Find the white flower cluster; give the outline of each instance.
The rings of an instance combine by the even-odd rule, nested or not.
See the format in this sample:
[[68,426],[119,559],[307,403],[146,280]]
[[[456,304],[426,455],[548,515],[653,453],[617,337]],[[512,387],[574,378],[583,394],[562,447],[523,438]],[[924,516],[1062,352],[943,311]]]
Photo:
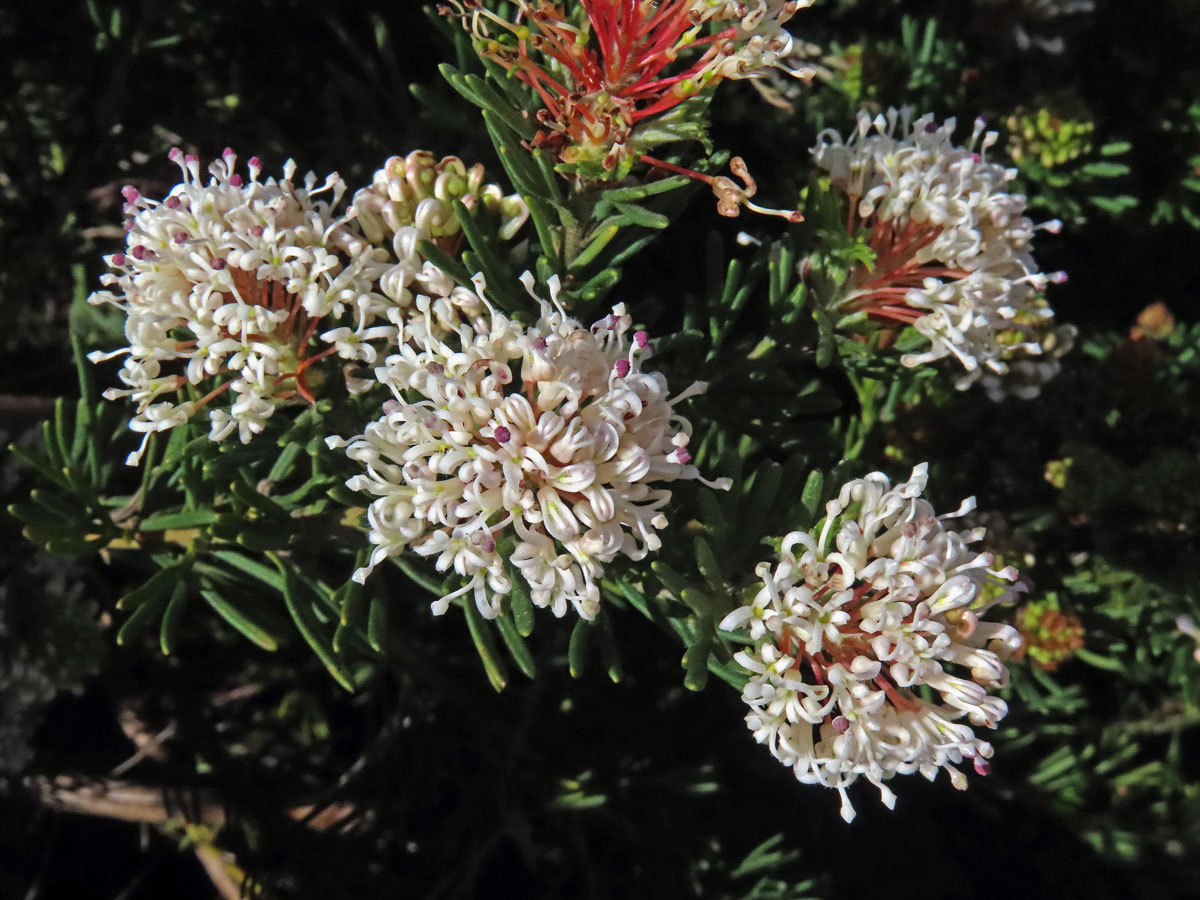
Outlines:
[[902,362],[910,367],[953,356],[966,371],[957,384],[963,389],[981,378],[993,396],[1003,393],[1006,375],[1016,369],[1015,392],[1026,397],[1037,393],[1038,384],[1057,373],[1057,357],[1069,348],[1073,330],[1053,327],[1053,313],[1041,295],[1049,283],[1065,281],[1064,273],[1041,273],[1030,252],[1035,230],[1059,231],[1057,220],[1036,226],[1025,214],[1025,197],[1007,189],[1016,172],[983,158],[998,137],[978,119],[966,147],[953,144],[954,118],[939,125],[928,115],[911,122],[907,110],[890,110],[885,117],[860,113],[856,130],[845,140],[835,130],[822,131],[813,150],[815,161],[850,198],[849,233],[867,230],[876,263],[853,274],[836,304],[845,313],[862,311],[875,321],[897,327],[911,325],[931,342],[927,352],[903,356]]
[[[182,424],[208,406],[213,441],[236,433],[244,443],[260,432],[280,404],[313,399],[310,366],[332,354],[352,363],[375,364],[381,347],[393,345],[415,292],[436,298],[435,309],[448,328],[456,328],[463,303],[473,312],[482,308],[472,292],[462,288],[418,252],[420,240],[456,241],[461,233],[451,202],[458,198],[470,209],[482,204],[503,217],[503,237],[511,237],[529,214],[524,202],[484,182],[482,165],[469,169],[454,156],[438,161],[425,150],[389,160],[343,215],[334,212],[346,189],[338,174],[329,175],[320,186],[310,172],[301,187],[293,183],[296,165],[288,160],[282,180],[258,180],[263,166],[256,157],[248,160],[248,182],[235,169],[236,155],[229,149],[208,167],[209,179],[204,184],[198,160],[175,149],[171,154],[184,178],[159,202],[126,187],[127,249],[106,258],[116,272],[101,277],[108,290],[93,293],[90,303],[116,305],[126,313],[126,346],[112,353],[93,353],[93,362],[125,355],[119,377],[126,387],[105,392],[107,398],[130,397],[138,406],[130,427],[146,436],[127,462],[138,464],[150,434]],[[182,392],[211,378],[217,383],[205,396],[182,400]],[[370,386],[346,372],[347,385],[354,392]],[[227,390],[232,398],[227,407],[212,403]]]
[[[603,565],[622,555],[639,560],[662,545],[657,532],[668,524],[662,511],[672,494],[659,483],[699,477],[687,450],[691,425],[673,410],[679,400],[704,389],[699,383],[671,399],[663,375],[641,371],[650,348],[646,332],[630,333],[631,321],[622,306],[587,330],[557,306],[558,280],[551,280],[552,306],[539,299],[542,317],[529,329],[490,308],[481,276],[476,277],[477,298],[488,311],[449,333],[434,317],[428,296],[416,298],[417,313],[403,326],[399,348],[375,374],[394,393],[381,418],[351,439],[329,438],[368,470],[347,485],[375,496],[367,512],[374,549],[369,564],[353,576],[361,583],[382,560],[408,549],[435,559],[438,572],[455,571],[467,584],[433,603],[434,614],[444,614],[453,598],[472,590],[479,610],[489,618],[499,614],[502,598],[513,589],[504,561],[509,560],[528,585],[533,602],[562,617],[571,603],[585,619],[598,612]],[[527,273],[522,280],[532,295],[533,279]]]
[[[438,161],[430,151],[416,150],[403,157],[391,157],[374,175],[371,185],[355,193],[351,206],[354,221],[375,253],[387,262],[377,271],[377,290],[356,307],[353,327],[344,326],[327,333],[326,338],[336,342],[341,355],[373,366],[379,359],[377,346],[390,347],[400,342],[399,331],[404,319],[411,314],[416,296],[431,297],[433,313],[444,329],[453,330],[483,309],[477,297],[419,252],[420,242],[430,240],[452,255],[462,242],[462,229],[453,205],[456,199],[470,211],[482,207],[501,217],[499,236],[506,240],[512,238],[528,218],[528,207],[518,194],[505,195],[498,185],[485,183],[484,168],[480,163],[468,169],[461,159],[450,155]],[[346,377],[350,390],[361,393],[375,382]]]
[[793,50],[793,35],[782,26],[800,10],[811,6],[814,0],[692,0],[691,18],[698,22],[711,22],[738,21],[738,42],[715,63],[714,71],[719,77],[734,78],[758,77],[771,68],[783,69],[798,77],[808,77],[812,74],[808,68],[791,69],[783,62]]
[[[101,282],[117,291],[100,291],[88,298],[92,304],[115,304],[127,314],[125,333],[130,345],[112,353],[92,353],[93,361],[126,355],[120,378],[127,388],[106,391],[106,398],[130,397],[138,406],[130,427],[146,436],[128,461],[137,464],[150,434],[181,424],[228,389],[233,398],[228,408],[211,408],[211,439],[220,440],[236,430],[244,443],[260,432],[278,404],[299,396],[311,399],[305,372],[311,364],[335,351],[329,347],[313,352],[314,338],[320,346],[322,321],[364,301],[381,269],[381,255],[369,251],[333,210],[346,188],[335,173],[318,186],[316,176],[309,172],[302,188],[294,184],[295,164],[288,160],[282,180],[259,180],[262,165],[256,157],[248,161],[248,183],[235,170],[236,155],[230,149],[209,166],[209,183],[203,183],[197,159],[176,149],[171,154],[184,176],[161,202],[142,196],[134,187],[126,187],[127,249],[106,258],[117,274],[105,274]],[[222,382],[201,400],[179,400],[181,390],[218,375]],[[165,371],[164,364],[180,361],[177,371]]]
[[[779,562],[756,567],[764,585],[750,604],[733,611],[720,624],[724,630],[746,629],[754,645],[734,656],[752,676],[742,695],[751,710],[745,720],[756,737],[803,782],[835,787],[842,795],[842,815],[848,822],[855,815],[845,789],[861,775],[879,788],[885,805],[893,806],[896,798],[883,783],[895,775],[919,772],[930,780],[944,767],[956,788],[966,787],[966,776],[954,766],[969,758],[978,772],[986,773],[992,745],[976,737],[970,725],[993,727],[1008,712],[1005,702],[987,691],[1006,682],[1005,657],[1021,644],[1012,626],[981,621],[981,616],[997,602],[1009,602],[1021,588],[1014,569],[992,571],[993,557],[971,551],[968,545],[982,537],[982,528],[964,535],[948,529],[921,495],[926,483],[926,465],[915,468],[909,481],[893,487],[881,472],[847,483],[831,503],[819,535],[795,531],[784,538]],[[917,691],[923,687],[940,694],[941,703],[930,703]],[[974,501],[967,501],[955,516],[971,510]]]

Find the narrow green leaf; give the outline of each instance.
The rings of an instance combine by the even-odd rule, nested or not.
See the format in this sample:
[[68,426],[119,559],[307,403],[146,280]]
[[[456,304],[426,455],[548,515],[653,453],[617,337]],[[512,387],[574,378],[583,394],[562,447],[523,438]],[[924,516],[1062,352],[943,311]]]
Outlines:
[[704,629],[697,636],[696,642],[688,647],[681,661],[685,669],[684,686],[688,689],[694,691],[702,691],[706,685],[709,671],[708,664],[713,638],[712,630]]
[[698,535],[694,542],[694,548],[699,570],[714,594],[719,597],[726,593],[726,583],[715,555],[710,544],[703,536]]
[[665,229],[670,223],[669,217],[657,212],[629,203],[617,201],[614,205],[631,223],[644,227],[658,230]]
[[32,503],[24,503],[16,502],[8,505],[7,509],[10,514],[23,522],[38,526],[57,529],[71,528],[76,531],[80,524],[70,519],[56,510],[52,510],[43,505]]
[[119,598],[115,605],[118,610],[133,610],[140,606],[157,600],[161,597],[165,598],[174,585],[186,576],[189,557],[185,557],[179,561],[161,568],[138,587]]
[[175,586],[162,618],[160,626],[160,647],[163,654],[168,655],[172,654],[177,645],[183,614],[186,609],[189,596],[187,585],[182,581],[178,581]]
[[524,637],[528,637],[533,633],[535,625],[535,613],[528,585],[517,566],[509,559],[505,559],[505,566],[512,585],[512,590],[509,595],[509,605],[517,632]]
[[536,675],[536,665],[531,653],[523,638],[519,633],[514,623],[512,616],[503,614],[494,620],[504,642],[517,666],[528,678],[533,679]]
[[277,519],[289,519],[288,513],[273,500],[263,494],[243,478],[237,478],[230,485],[230,493],[238,500],[250,508],[266,516]]
[[602,199],[613,203],[624,202],[635,202],[644,199],[649,196],[660,194],[690,185],[690,179],[683,175],[673,175],[668,177],[644,184],[610,189],[605,191],[601,195]]
[[164,590],[156,593],[137,606],[118,632],[116,640],[118,645],[124,646],[148,628],[153,621],[161,615],[170,595]]
[[1081,171],[1084,175],[1097,178],[1114,178],[1123,176],[1129,173],[1130,167],[1122,163],[1107,161],[1096,161],[1083,166]]
[[294,566],[278,557],[271,556],[284,578],[284,600],[292,619],[301,635],[337,682],[350,693],[355,690],[352,675],[337,658],[333,651],[330,639],[326,636],[311,602],[314,599],[298,577]]
[[138,526],[138,530],[142,532],[150,532],[196,528],[211,524],[216,520],[217,515],[212,509],[196,509],[158,515],[150,517],[141,521]]
[[613,628],[611,610],[602,610],[596,620],[596,629],[598,633],[600,657],[611,680],[615,683],[620,683],[624,673]]
[[200,594],[212,608],[227,622],[248,639],[263,649],[272,652],[278,649],[280,638],[263,618],[252,611],[244,601],[233,602],[212,589],[201,589]]
[[477,605],[472,597],[468,597],[464,600],[460,601],[465,613],[469,631],[476,650],[483,664],[489,681],[498,693],[506,687],[508,679],[506,668],[498,653],[497,648],[489,627],[479,611]]
[[618,233],[621,226],[629,222],[624,216],[615,216],[607,219],[593,230],[590,241],[584,249],[569,263],[568,268],[572,271],[585,268],[595,260]]
[[279,483],[286,479],[291,473],[297,460],[301,454],[302,449],[297,443],[290,443],[285,446],[269,472],[268,480],[273,483]]
[[275,570],[247,557],[243,554],[233,551],[221,550],[212,552],[213,557],[240,571],[257,579],[275,589],[278,593],[283,594],[286,586],[283,577]]
[[530,153],[531,158],[541,174],[543,184],[546,190],[545,192],[551,203],[557,206],[563,206],[565,201],[560,184],[560,177],[554,168],[554,163],[546,153],[534,148]]
[[593,626],[591,622],[580,618],[576,623],[571,634],[568,647],[568,657],[569,671],[572,677],[579,678],[585,673],[587,666],[587,650]]
[[801,498],[801,506],[808,520],[804,523],[806,527],[810,527],[818,521],[821,506],[821,502],[824,486],[824,474],[819,470],[814,470],[809,475],[804,486]]
[[368,613],[367,635],[368,643],[372,649],[379,653],[383,653],[387,644],[387,601],[381,594],[375,593],[370,599]]

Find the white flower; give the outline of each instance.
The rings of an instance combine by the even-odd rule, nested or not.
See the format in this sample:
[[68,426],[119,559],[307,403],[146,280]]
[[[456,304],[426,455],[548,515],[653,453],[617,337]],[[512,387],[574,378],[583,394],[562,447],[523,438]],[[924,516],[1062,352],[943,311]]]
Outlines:
[[[1007,681],[1004,659],[1021,644],[1014,627],[980,620],[993,604],[1011,601],[1020,590],[1015,569],[992,571],[993,557],[971,551],[967,546],[982,537],[982,529],[965,535],[948,529],[921,495],[926,482],[926,465],[914,469],[911,480],[893,487],[881,472],[848,482],[830,504],[818,535],[795,531],[783,539],[779,562],[756,567],[763,586],[751,603],[729,614],[719,626],[726,631],[747,627],[754,645],[734,656],[751,675],[742,697],[752,710],[745,720],[756,737],[803,782],[838,788],[846,821],[855,816],[845,789],[861,775],[877,786],[889,808],[896,799],[884,782],[896,775],[919,772],[931,780],[944,767],[956,787],[966,787],[966,778],[955,766],[971,758],[977,771],[985,773],[993,749],[966,724],[993,727],[1008,711],[1004,701],[987,693]],[[915,690],[921,686],[940,695],[941,703],[932,703]],[[954,516],[974,508],[968,500]]]
[[[419,243],[428,239],[453,256],[464,238],[453,202],[459,201],[469,210],[486,209],[500,217],[500,237],[510,240],[529,217],[528,207],[518,194],[505,195],[497,184],[484,184],[484,167],[478,164],[468,169],[459,157],[449,156],[437,161],[430,151],[416,150],[403,157],[392,157],[375,173],[371,185],[356,192],[352,204],[352,212],[368,243],[383,250],[388,263],[379,277],[379,292],[363,297],[363,304],[356,311],[356,333],[372,329],[372,336],[395,343],[398,339],[396,310],[409,314],[418,295],[431,297],[433,317],[444,330],[452,331],[485,309],[472,291],[464,287],[419,253]],[[340,334],[326,336],[331,340],[341,340]],[[364,354],[359,357],[369,363],[375,361]]]
[[1041,273],[1030,251],[1035,230],[1058,231],[1059,221],[1035,225],[1025,214],[1025,198],[1007,189],[1016,172],[984,159],[997,137],[978,119],[966,147],[953,144],[954,119],[938,125],[930,115],[910,123],[908,110],[890,110],[886,117],[860,113],[856,130],[845,140],[833,129],[820,133],[813,157],[849,199],[848,234],[867,231],[875,265],[854,271],[834,305],[843,313],[864,312],[873,320],[893,327],[912,326],[930,342],[928,351],[903,356],[904,365],[914,366],[953,356],[966,372],[957,382],[963,389],[981,378],[992,395],[1003,394],[1006,374],[1015,373],[1013,392],[1026,396],[1037,393],[1037,385],[1057,372],[1057,358],[1070,347],[1074,329],[1053,327],[1053,313],[1041,295],[1048,284],[1065,280],[1064,273]]
[[[312,364],[332,353],[346,353],[346,344],[321,348],[320,321],[362,305],[383,267],[383,257],[369,249],[333,210],[346,188],[335,173],[321,183],[309,172],[302,188],[294,184],[295,163],[287,161],[282,180],[259,181],[261,162],[250,158],[248,183],[235,170],[236,155],[229,149],[209,167],[208,184],[203,183],[197,159],[176,149],[170,153],[184,177],[161,202],[145,198],[134,187],[126,187],[127,250],[106,258],[117,274],[104,275],[101,282],[114,290],[97,292],[89,302],[114,304],[125,312],[128,346],[112,354],[93,353],[93,362],[126,354],[120,377],[126,388],[106,391],[107,398],[130,397],[139,407],[130,428],[148,433],[181,424],[229,389],[234,400],[227,409],[210,408],[211,438],[219,440],[236,430],[244,442],[260,431],[279,403],[312,398],[306,373]],[[217,382],[204,398],[182,402],[170,398],[213,377]],[[146,444],[127,460],[136,465]]]
[[799,77],[811,77],[810,69],[789,70],[782,61],[792,52],[793,36],[782,26],[797,12],[812,5],[813,0],[692,0],[691,16],[695,21],[710,22],[738,21],[739,26],[735,43],[728,45],[728,51],[713,69],[720,77],[741,78],[761,76],[769,68],[782,68]]
[[[361,583],[382,560],[408,549],[434,560],[438,572],[455,571],[467,584],[432,604],[435,614],[444,613],[453,597],[471,591],[482,614],[493,618],[513,586],[505,567],[506,555],[528,586],[534,603],[562,617],[570,604],[586,619],[598,613],[603,567],[620,555],[639,560],[660,547],[658,532],[668,524],[662,511],[672,495],[663,484],[680,478],[700,478],[687,451],[691,425],[673,409],[679,399],[704,388],[699,384],[671,399],[662,374],[641,371],[651,349],[645,332],[631,333],[631,320],[622,306],[587,330],[557,306],[558,279],[551,279],[552,306],[539,299],[542,317],[529,329],[491,309],[481,275],[475,277],[476,297],[488,312],[448,333],[433,320],[430,297],[416,297],[418,314],[400,322],[400,347],[376,371],[376,378],[393,392],[382,417],[350,440],[333,437],[328,440],[366,468],[347,485],[375,496],[367,512],[374,551],[367,566],[354,574]],[[532,276],[522,278],[532,294]]]

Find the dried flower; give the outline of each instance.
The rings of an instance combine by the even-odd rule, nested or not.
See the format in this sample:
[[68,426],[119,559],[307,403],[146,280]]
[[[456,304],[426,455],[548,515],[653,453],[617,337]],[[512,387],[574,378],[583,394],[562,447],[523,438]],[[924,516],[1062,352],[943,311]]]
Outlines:
[[[861,775],[880,789],[884,803],[891,808],[896,798],[883,783],[897,774],[919,773],[932,780],[939,769],[946,768],[955,787],[965,788],[966,776],[954,766],[972,758],[977,772],[986,772],[992,745],[976,737],[970,725],[993,727],[1008,711],[1005,702],[987,691],[1006,682],[1004,660],[1021,640],[1013,626],[982,621],[982,617],[995,603],[1008,602],[1022,589],[1015,569],[993,570],[993,557],[968,548],[982,536],[982,528],[963,534],[948,529],[921,495],[926,483],[926,464],[916,466],[909,481],[893,487],[881,472],[848,482],[828,505],[819,533],[794,532],[784,537],[778,564],[762,563],[755,569],[763,584],[752,602],[727,615],[721,629],[746,629],[754,645],[734,656],[751,675],[742,697],[752,710],[745,720],[756,737],[803,782],[835,787],[842,796],[842,816],[849,822],[855,815],[845,789]],[[917,690],[923,687],[940,695],[941,703],[929,702]],[[953,516],[974,508],[970,499]]]
[[[248,161],[248,183],[235,170],[236,155],[229,149],[209,166],[210,180],[203,184],[197,159],[176,149],[170,154],[184,177],[161,202],[144,197],[134,187],[125,188],[128,234],[126,251],[106,258],[118,274],[105,274],[101,282],[117,291],[100,291],[88,298],[92,304],[113,304],[125,311],[128,346],[112,353],[92,353],[92,361],[127,356],[119,377],[128,388],[107,390],[106,398],[130,397],[138,407],[129,427],[147,436],[127,461],[137,465],[150,433],[181,425],[227,390],[234,399],[227,409],[210,409],[211,439],[220,441],[236,430],[244,443],[260,432],[279,404],[302,399],[312,403],[308,371],[314,363],[335,353],[355,359],[317,333],[322,322],[370,298],[383,261],[334,210],[346,188],[337,174],[329,175],[318,188],[316,176],[309,172],[301,188],[292,183],[296,165],[289,159],[282,180],[259,181],[262,164],[256,157]],[[203,397],[179,401],[181,391],[212,379],[218,383]]]
[[[641,370],[651,349],[646,332],[634,331],[622,305],[588,331],[559,307],[557,277],[550,284],[553,306],[539,299],[542,317],[529,329],[491,309],[481,275],[474,285],[485,314],[447,334],[433,318],[428,297],[417,298],[418,314],[402,326],[400,347],[375,374],[393,393],[383,417],[349,440],[333,437],[327,441],[367,468],[347,485],[375,496],[368,510],[371,542],[376,545],[368,565],[353,576],[361,583],[382,560],[408,549],[435,560],[440,573],[453,569],[467,583],[433,603],[434,614],[443,614],[456,596],[472,591],[479,610],[487,617],[497,616],[512,585],[506,559],[528,585],[533,602],[561,617],[572,604],[584,619],[597,615],[603,567],[620,555],[639,560],[659,548],[670,491],[661,485],[677,479],[700,478],[687,449],[691,427],[674,409],[680,400],[705,389],[699,382],[672,399],[662,375]],[[522,279],[532,295],[533,279],[528,273]]]
[[1035,230],[1059,231],[1059,221],[1035,225],[1024,213],[1026,198],[1007,189],[1015,173],[983,158],[998,137],[978,119],[967,146],[953,145],[954,119],[939,125],[928,115],[911,123],[907,110],[890,110],[886,117],[860,113],[856,131],[846,140],[833,130],[822,132],[813,151],[816,162],[849,197],[847,234],[865,233],[875,257],[874,266],[855,269],[834,305],[841,313],[861,312],[888,329],[910,325],[931,342],[927,352],[902,356],[904,365],[914,366],[953,356],[966,372],[957,382],[960,389],[980,380],[995,399],[1008,392],[1024,397],[1035,396],[1041,383],[1057,374],[1059,357],[1070,348],[1075,329],[1053,324],[1053,313],[1041,295],[1049,283],[1065,281],[1064,273],[1040,273],[1030,251]]

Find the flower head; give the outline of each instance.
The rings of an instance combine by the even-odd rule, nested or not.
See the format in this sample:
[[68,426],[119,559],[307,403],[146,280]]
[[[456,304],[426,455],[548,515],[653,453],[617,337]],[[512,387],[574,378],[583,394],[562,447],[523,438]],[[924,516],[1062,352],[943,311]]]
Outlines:
[[[484,167],[479,163],[469,168],[454,155],[438,160],[428,151],[416,150],[403,157],[392,157],[375,173],[371,185],[356,192],[350,207],[361,231],[387,262],[378,277],[378,291],[363,297],[363,303],[355,311],[355,329],[341,328],[336,337],[359,341],[365,332],[394,345],[399,337],[394,324],[413,310],[414,299],[421,294],[433,300],[433,315],[451,331],[463,320],[485,309],[473,292],[462,286],[419,252],[420,242],[430,240],[447,253],[456,254],[463,236],[454,201],[461,202],[468,211],[484,208],[500,217],[500,238],[511,239],[530,215],[527,204],[518,194],[505,195],[499,185],[485,183]],[[372,348],[358,358],[367,363],[377,362]]]
[[[752,710],[745,720],[756,737],[803,782],[839,789],[844,819],[855,816],[845,789],[861,775],[878,787],[889,808],[896,799],[884,782],[896,775],[919,772],[931,780],[944,767],[956,787],[966,787],[966,776],[954,766],[969,758],[984,773],[992,745],[976,737],[970,725],[993,727],[1008,711],[1004,701],[987,693],[1008,678],[1003,659],[1020,644],[1014,627],[980,620],[993,604],[1010,601],[1019,589],[1016,570],[993,571],[993,557],[968,549],[982,534],[952,532],[920,496],[926,482],[926,465],[915,468],[909,481],[893,487],[881,472],[847,483],[828,505],[820,533],[793,532],[784,538],[778,563],[761,563],[755,571],[763,583],[753,601],[728,615],[720,624],[724,630],[747,629],[753,646],[734,656],[751,675],[742,697]],[[940,703],[930,702],[917,692],[921,687],[940,695]],[[974,502],[968,500],[955,516],[970,511]]]
[[[417,297],[418,313],[403,326],[399,348],[375,374],[393,392],[382,417],[350,440],[328,439],[367,469],[347,485],[375,496],[368,510],[373,556],[354,577],[362,582],[381,561],[406,549],[435,560],[438,571],[454,570],[467,584],[433,603],[434,614],[444,614],[453,598],[472,590],[478,609],[489,618],[500,613],[502,598],[512,590],[510,570],[527,582],[534,603],[562,617],[570,605],[589,620],[598,612],[603,567],[620,555],[639,560],[659,548],[670,491],[661,485],[677,479],[700,478],[687,453],[691,425],[673,409],[679,400],[704,388],[700,383],[671,399],[664,376],[641,369],[652,348],[644,331],[635,332],[622,305],[587,330],[557,305],[557,278],[550,283],[553,305],[539,300],[542,316],[529,329],[490,308],[480,275],[474,286],[487,312],[449,333],[434,319],[428,297]],[[532,276],[525,275],[525,284],[532,294]]]
[[[664,140],[662,134],[683,123],[676,140],[697,135],[678,115],[681,105],[725,78],[753,77],[770,67],[782,67],[793,41],[782,25],[798,10],[811,4],[810,0],[581,0],[577,3],[553,3],[548,0],[517,0],[517,21],[508,21],[473,0],[457,0],[443,10],[469,23],[478,52],[533,88],[544,106],[537,116],[541,129],[533,145],[549,150],[559,162],[590,178],[622,177],[645,149]],[[719,29],[703,35],[709,25]]]
[[[288,160],[282,180],[260,180],[261,162],[251,157],[245,178],[235,170],[236,155],[229,149],[208,167],[209,181],[204,184],[196,157],[171,151],[184,177],[161,202],[142,196],[134,187],[126,187],[127,249],[106,259],[116,272],[101,279],[111,290],[94,293],[89,302],[115,304],[127,314],[125,333],[130,345],[112,354],[92,354],[93,361],[126,355],[119,377],[127,388],[106,391],[106,398],[130,397],[138,406],[130,428],[148,434],[185,423],[200,409],[210,405],[211,439],[220,440],[236,430],[244,443],[260,432],[278,405],[301,398],[312,403],[308,370],[315,362],[340,350],[326,345],[319,333],[321,323],[370,296],[382,261],[334,211],[346,187],[336,173],[319,185],[311,172],[300,187],[293,182],[296,165]],[[216,386],[200,399],[179,400],[182,390],[213,378]],[[226,391],[233,399],[227,408],[216,408],[215,399]],[[128,461],[136,465],[145,447],[145,440]]]
[[886,117],[860,113],[856,130],[846,140],[833,130],[822,132],[812,154],[849,201],[848,234],[864,233],[875,256],[874,265],[854,270],[835,304],[842,313],[861,312],[886,328],[913,327],[930,342],[928,351],[905,355],[901,361],[909,367],[952,356],[966,371],[957,384],[962,389],[981,379],[992,395],[999,396],[1009,384],[1021,396],[1035,395],[1039,384],[1057,373],[1057,358],[1069,349],[1075,330],[1053,324],[1053,313],[1042,296],[1048,284],[1065,280],[1064,273],[1041,273],[1031,254],[1035,230],[1058,231],[1058,221],[1036,225],[1024,214],[1026,198],[1007,189],[1015,171],[987,161],[984,154],[998,139],[979,119],[966,146],[953,144],[954,119],[938,125],[930,115],[911,122],[907,110],[890,110]]
[[1023,605],[1016,615],[1015,624],[1021,636],[1022,645],[1012,658],[1020,660],[1027,657],[1033,664],[1046,671],[1054,671],[1063,663],[1071,659],[1084,645],[1085,629],[1079,617],[1071,613],[1062,612],[1056,599],[1051,597],[1042,601],[1031,601]]

